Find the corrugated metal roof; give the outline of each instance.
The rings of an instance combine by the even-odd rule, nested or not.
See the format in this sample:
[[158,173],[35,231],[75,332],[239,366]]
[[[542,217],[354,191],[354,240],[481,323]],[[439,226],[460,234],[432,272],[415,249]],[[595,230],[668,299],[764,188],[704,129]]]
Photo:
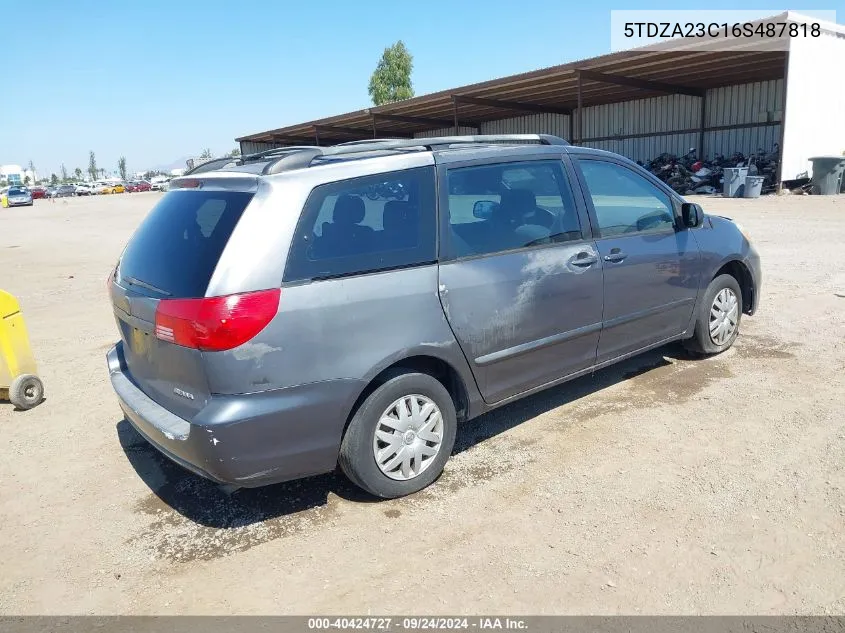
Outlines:
[[[421,96],[402,101],[243,136],[235,140],[271,143],[313,143],[317,137],[322,144],[374,137],[374,123],[377,136],[409,136],[438,129],[450,129],[455,113],[454,96],[501,100],[554,109],[571,109],[577,106],[579,70],[677,86],[680,91],[701,91],[710,88],[783,78],[786,55],[784,51],[738,49],[725,51],[698,50],[686,43],[668,42],[541,69]],[[666,88],[618,85],[582,77],[582,106],[616,103],[666,94]],[[521,114],[515,108],[498,105],[459,102],[457,106],[460,125],[481,129],[486,122],[516,117]],[[407,117],[407,120],[381,119],[379,115]],[[698,100],[694,97],[677,95],[671,98]]]

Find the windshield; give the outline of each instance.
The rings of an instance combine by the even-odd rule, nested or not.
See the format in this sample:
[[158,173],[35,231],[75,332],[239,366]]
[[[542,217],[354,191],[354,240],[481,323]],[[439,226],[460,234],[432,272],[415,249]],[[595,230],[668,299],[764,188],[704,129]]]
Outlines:
[[28,194],[28,190],[26,188],[20,187],[13,187],[9,189],[8,195],[26,195]]

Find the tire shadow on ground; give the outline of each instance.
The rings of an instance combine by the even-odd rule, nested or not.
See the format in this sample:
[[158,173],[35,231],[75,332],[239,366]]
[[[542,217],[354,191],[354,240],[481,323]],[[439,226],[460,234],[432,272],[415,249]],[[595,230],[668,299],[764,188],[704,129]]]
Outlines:
[[[259,488],[230,490],[184,469],[159,453],[123,418],[116,425],[117,438],[132,467],[154,494],[158,505],[163,504],[191,521],[206,527],[221,529],[242,527],[275,518],[293,515],[328,505],[331,493],[345,500],[360,503],[370,503],[382,501],[352,485],[338,470],[324,475]],[[672,360],[692,360],[680,345],[673,344],[650,351],[607,368],[546,390],[502,407],[459,426],[453,454],[462,453],[533,418],[610,386],[672,364]]]

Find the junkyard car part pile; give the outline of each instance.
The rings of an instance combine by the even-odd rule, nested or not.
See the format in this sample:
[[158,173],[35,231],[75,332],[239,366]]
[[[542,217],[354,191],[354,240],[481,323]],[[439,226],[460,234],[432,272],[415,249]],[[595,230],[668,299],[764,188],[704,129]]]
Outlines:
[[760,148],[750,156],[737,152],[728,157],[718,153],[712,158],[699,159],[695,148],[691,148],[687,154],[681,157],[665,152],[647,163],[637,162],[682,195],[694,194],[711,194],[721,192],[725,168],[748,167],[748,175],[764,177],[762,194],[775,190],[779,159],[779,146],[775,144],[773,150],[768,152]]

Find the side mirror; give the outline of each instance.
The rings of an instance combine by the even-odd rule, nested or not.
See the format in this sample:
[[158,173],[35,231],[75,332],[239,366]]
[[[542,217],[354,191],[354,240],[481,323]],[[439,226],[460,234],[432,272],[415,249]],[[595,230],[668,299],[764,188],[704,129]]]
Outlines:
[[704,213],[700,205],[693,203],[686,202],[682,204],[682,220],[684,228],[695,228],[702,225],[704,218]]
[[496,202],[488,200],[479,200],[474,203],[473,208],[473,216],[478,219],[489,220],[492,216],[495,208],[499,206]]

